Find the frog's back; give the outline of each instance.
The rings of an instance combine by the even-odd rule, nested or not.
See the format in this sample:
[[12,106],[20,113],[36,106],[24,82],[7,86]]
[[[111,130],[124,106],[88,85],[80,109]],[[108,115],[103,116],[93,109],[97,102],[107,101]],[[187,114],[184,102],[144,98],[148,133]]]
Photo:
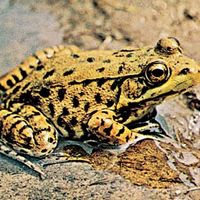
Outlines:
[[67,54],[63,51],[56,55],[53,59],[49,59],[44,65],[39,65],[29,79],[31,79],[35,76],[41,79],[42,82],[44,79],[51,80],[55,80],[53,79],[64,81],[65,83],[73,81],[77,81],[92,80],[103,78],[112,78],[121,77],[125,75],[135,74],[139,74],[142,68],[138,67],[138,63],[141,63],[141,57],[146,57],[142,53],[142,49],[127,49],[129,50],[113,51],[96,51],[98,50],[90,51],[79,51],[72,54],[71,55]]

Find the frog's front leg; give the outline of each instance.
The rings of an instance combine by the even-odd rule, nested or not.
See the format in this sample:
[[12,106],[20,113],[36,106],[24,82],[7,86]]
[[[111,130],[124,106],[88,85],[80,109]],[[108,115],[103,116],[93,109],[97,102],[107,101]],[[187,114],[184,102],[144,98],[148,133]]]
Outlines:
[[129,144],[128,145],[134,144],[139,141],[145,139],[149,138],[150,139],[157,139],[161,137],[162,131],[161,127],[158,123],[146,122],[138,127],[132,128],[130,129],[126,126],[121,123],[117,122],[117,119],[114,112],[109,110],[101,110],[96,112],[91,116],[91,117],[88,122],[88,127],[89,131],[96,135],[96,136],[101,139],[99,140],[106,141],[110,144],[119,145]]
[[23,163],[29,167],[42,174],[37,165],[32,164],[23,157],[18,154],[22,154],[31,156],[36,157],[43,157],[48,155],[54,150],[57,145],[58,139],[58,135],[55,129],[44,115],[38,110],[32,106],[20,104],[15,104],[10,110],[4,109],[0,109],[0,141],[1,143],[0,148],[0,152]]

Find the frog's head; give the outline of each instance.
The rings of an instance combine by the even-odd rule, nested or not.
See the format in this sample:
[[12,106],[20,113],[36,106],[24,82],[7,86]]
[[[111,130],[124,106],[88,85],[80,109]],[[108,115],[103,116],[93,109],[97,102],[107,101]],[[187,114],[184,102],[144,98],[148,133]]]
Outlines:
[[164,38],[158,41],[157,45],[153,48],[147,48],[138,53],[140,59],[138,61],[138,66],[140,66],[140,71],[138,76],[125,80],[122,86],[122,91],[124,94],[124,100],[127,99],[126,104],[129,103],[137,105],[146,105],[146,108],[159,103],[166,97],[181,93],[191,87],[200,83],[200,64],[182,54],[182,50],[179,43],[177,39],[171,37],[167,38]]

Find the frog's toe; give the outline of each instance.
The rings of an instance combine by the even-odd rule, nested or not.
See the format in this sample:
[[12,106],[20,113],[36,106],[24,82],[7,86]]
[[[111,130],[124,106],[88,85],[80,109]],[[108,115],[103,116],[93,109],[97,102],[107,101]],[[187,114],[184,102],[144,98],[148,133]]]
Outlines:
[[22,163],[28,167],[34,170],[35,172],[40,173],[38,174],[42,177],[45,177],[45,173],[42,170],[41,166],[30,161],[23,156],[18,154],[17,152],[1,142],[0,143],[0,153],[5,155],[18,161]]
[[[90,161],[86,158],[83,157],[85,156],[73,156],[68,154],[68,153],[63,152],[59,152],[57,153],[53,153],[51,156],[40,161],[39,160],[39,165],[41,165],[43,167],[50,165],[63,163],[74,162],[79,162],[90,163]],[[39,174],[42,176],[44,175]]]

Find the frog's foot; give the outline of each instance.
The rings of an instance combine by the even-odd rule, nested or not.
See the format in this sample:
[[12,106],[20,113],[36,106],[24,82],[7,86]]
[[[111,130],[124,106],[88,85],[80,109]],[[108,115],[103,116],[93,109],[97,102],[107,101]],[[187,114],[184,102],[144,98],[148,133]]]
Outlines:
[[[34,107],[27,105],[19,104],[12,106],[11,111],[4,109],[0,110],[0,131],[1,135],[0,136],[1,140],[0,140],[2,144],[5,144],[0,147],[5,150],[4,152],[2,149],[1,153],[5,154],[12,158],[18,160],[33,169],[31,163],[22,157],[24,156],[19,156],[17,153],[27,155],[34,157],[44,157],[50,154],[54,150],[57,145],[58,135],[54,127],[50,123],[44,115]],[[38,168],[38,171],[36,166],[36,171],[42,174]],[[7,147],[8,153],[6,154],[6,149]]]
[[1,141],[0,144],[0,153],[1,153],[7,156],[24,164],[28,167],[37,172],[38,174],[39,172],[40,177],[43,179],[45,176],[44,172],[42,171],[41,166],[34,163],[33,163],[24,157],[20,155],[15,151],[6,145],[4,145]]
[[138,123],[131,127],[128,127],[116,121],[115,120],[115,116],[113,111],[107,110],[100,110],[102,111],[98,111],[92,115],[88,122],[88,129],[103,141],[107,141],[107,143],[114,145],[111,149],[115,151],[116,150],[124,149],[123,151],[127,149],[129,145],[133,145],[139,141],[146,139],[152,139],[161,140],[167,136],[161,127],[157,122],[152,120],[150,121],[142,122]]
[[88,163],[90,164],[90,161],[88,159],[80,157],[72,156],[70,156],[65,153],[58,154],[58,153],[54,155],[53,155],[50,157],[42,160],[37,163],[43,167],[50,165],[58,164],[63,163],[75,162]]
[[[158,123],[157,120],[153,119],[151,120],[139,122],[134,124],[134,126],[130,126],[130,128],[131,130],[149,138],[150,139],[162,140],[166,138],[170,138],[169,131],[168,127],[165,121],[162,121],[162,124]],[[163,117],[162,120],[164,120]]]

